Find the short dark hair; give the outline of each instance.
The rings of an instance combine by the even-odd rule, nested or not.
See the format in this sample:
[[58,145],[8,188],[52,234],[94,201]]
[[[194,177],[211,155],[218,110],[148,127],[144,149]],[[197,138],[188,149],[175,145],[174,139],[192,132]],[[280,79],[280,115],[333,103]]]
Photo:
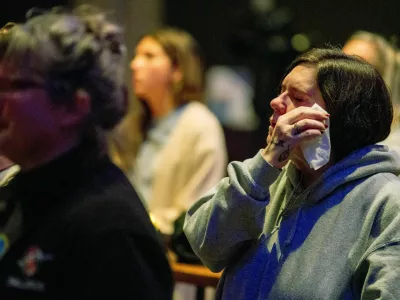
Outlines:
[[16,77],[42,84],[46,86],[53,101],[59,104],[68,104],[76,90],[83,89],[91,95],[91,115],[94,125],[103,129],[111,129],[118,123],[125,113],[126,109],[123,82],[124,67],[126,52],[122,37],[123,33],[121,28],[108,21],[100,10],[92,6],[84,5],[73,10],[65,8],[57,8],[47,11],[31,10],[27,17],[27,21],[22,24],[7,25],[4,30],[0,30],[0,62],[15,71]]
[[345,54],[338,48],[315,48],[301,55],[293,61],[285,73],[285,77],[297,66],[301,64],[310,64],[316,66],[316,81],[326,105],[328,113],[330,113],[330,131],[331,143],[334,161],[339,161],[357,149],[382,141],[389,135],[393,116],[393,109],[388,88],[379,72],[368,63],[355,56]]

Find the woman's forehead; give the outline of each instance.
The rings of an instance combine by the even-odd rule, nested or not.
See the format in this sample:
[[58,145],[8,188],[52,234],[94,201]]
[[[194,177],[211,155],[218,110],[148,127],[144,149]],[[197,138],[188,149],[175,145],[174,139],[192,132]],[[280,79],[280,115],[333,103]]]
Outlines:
[[139,42],[136,47],[136,51],[152,51],[156,52],[163,53],[165,52],[163,48],[159,42],[157,40],[150,36],[144,36]]
[[282,83],[282,87],[286,87],[289,85],[298,89],[306,91],[314,88],[317,86],[316,81],[316,66],[309,64],[300,64],[292,69],[290,73],[285,77]]

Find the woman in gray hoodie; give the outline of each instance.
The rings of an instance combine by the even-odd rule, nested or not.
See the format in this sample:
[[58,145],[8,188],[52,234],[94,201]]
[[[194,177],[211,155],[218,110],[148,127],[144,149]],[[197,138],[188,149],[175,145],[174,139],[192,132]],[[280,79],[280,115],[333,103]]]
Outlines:
[[[224,271],[217,292],[217,299],[400,299],[400,179],[400,158],[384,146],[375,144],[388,137],[393,116],[389,92],[382,78],[374,68],[358,58],[344,54],[339,49],[313,49],[297,58],[288,69],[281,84],[281,92],[270,104],[273,109],[266,146],[252,158],[242,162],[232,162],[228,168],[228,176],[190,208],[186,217],[184,229],[195,252],[212,271]],[[315,154],[314,160],[307,149]]]

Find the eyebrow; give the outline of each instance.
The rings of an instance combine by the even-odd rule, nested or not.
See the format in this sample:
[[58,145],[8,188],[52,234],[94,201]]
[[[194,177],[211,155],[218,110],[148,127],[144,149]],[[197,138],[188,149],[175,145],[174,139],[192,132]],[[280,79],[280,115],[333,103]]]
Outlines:
[[[307,91],[308,90],[300,89],[299,88],[295,86],[291,86],[289,90],[298,93],[304,94],[310,97],[313,95],[313,91],[312,89]],[[280,93],[283,89],[286,90],[287,90],[287,88],[286,84],[282,84],[281,87]]]
[[[300,89],[294,86],[291,86],[289,90],[297,92],[306,93],[307,95],[307,93]],[[281,87],[281,91],[283,90],[287,90],[287,86],[286,84],[282,84]]]

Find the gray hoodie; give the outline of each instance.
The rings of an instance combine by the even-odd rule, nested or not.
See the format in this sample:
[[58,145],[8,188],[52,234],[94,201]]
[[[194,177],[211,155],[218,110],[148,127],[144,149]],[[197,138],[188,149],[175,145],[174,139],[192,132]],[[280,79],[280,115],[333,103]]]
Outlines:
[[400,299],[400,179],[400,157],[383,146],[375,145],[358,150],[330,168],[308,190],[301,190],[299,174],[291,163],[281,172],[268,164],[259,153],[253,158],[242,162],[232,162],[227,169],[229,177],[224,179],[212,190],[189,209],[186,217],[184,229],[193,249],[207,267],[214,271],[224,270],[217,292],[216,299],[331,299]]

